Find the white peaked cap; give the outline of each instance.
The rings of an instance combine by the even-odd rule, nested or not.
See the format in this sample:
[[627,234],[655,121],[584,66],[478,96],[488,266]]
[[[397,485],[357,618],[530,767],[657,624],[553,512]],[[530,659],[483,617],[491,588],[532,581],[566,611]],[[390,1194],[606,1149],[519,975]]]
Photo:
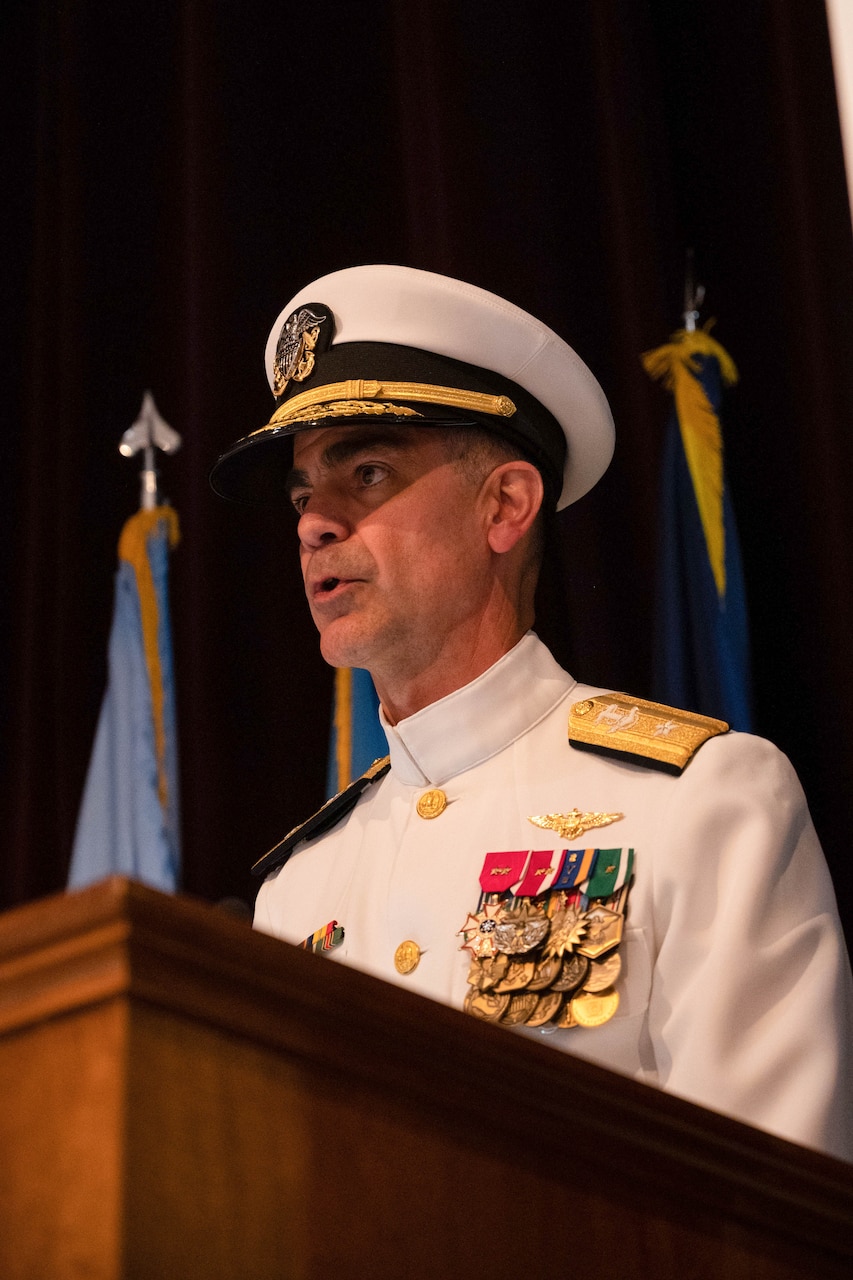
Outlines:
[[[313,281],[291,298],[274,323],[266,347],[266,372],[272,388],[276,381],[276,361],[280,362],[284,328],[302,309],[316,304],[330,312],[334,323],[325,342],[336,372],[325,375],[326,383],[339,376],[369,379],[378,376],[374,364],[382,364],[380,343],[396,349],[397,370],[409,350],[414,368],[422,352],[474,367],[468,386],[503,392],[512,399],[516,386],[536,401],[532,409],[525,396],[514,421],[476,415],[477,423],[511,438],[513,428],[554,457],[554,437],[562,456],[561,430],[567,446],[562,472],[562,488],[556,508],[561,509],[583,496],[600,479],[610,462],[614,447],[614,426],[607,400],[597,380],[573,349],[549,327],[515,305],[481,288],[434,273],[394,265],[372,265],[342,269]],[[312,419],[308,410],[295,416],[286,409],[289,397],[296,401],[307,382],[292,383],[278,400],[279,408],[268,426],[236,443],[219,461],[213,477],[214,487],[229,497],[225,464],[253,441],[315,427],[339,425],[341,421],[327,415],[323,421]],[[452,378],[452,366],[439,366],[440,377],[426,376],[418,365],[419,386],[431,381],[459,386]],[[318,354],[316,367],[319,371],[324,357]],[[322,386],[325,376],[311,375]],[[489,374],[499,375],[492,387]],[[289,425],[281,426],[284,411]]]

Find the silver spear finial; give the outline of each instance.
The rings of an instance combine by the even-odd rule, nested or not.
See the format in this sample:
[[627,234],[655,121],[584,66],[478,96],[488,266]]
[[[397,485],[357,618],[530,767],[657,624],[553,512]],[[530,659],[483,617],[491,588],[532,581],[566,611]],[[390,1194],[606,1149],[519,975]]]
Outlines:
[[684,323],[684,329],[688,332],[694,332],[696,328],[705,294],[705,286],[695,283],[694,251],[691,247],[686,252],[684,307],[683,317]]
[[155,509],[159,502],[158,474],[155,462],[155,448],[169,455],[177,451],[181,444],[181,437],[160,415],[151,392],[146,390],[139,415],[133,424],[123,434],[119,448],[120,453],[126,457],[131,457],[143,450],[143,466],[141,472],[141,490],[140,505],[143,510]]

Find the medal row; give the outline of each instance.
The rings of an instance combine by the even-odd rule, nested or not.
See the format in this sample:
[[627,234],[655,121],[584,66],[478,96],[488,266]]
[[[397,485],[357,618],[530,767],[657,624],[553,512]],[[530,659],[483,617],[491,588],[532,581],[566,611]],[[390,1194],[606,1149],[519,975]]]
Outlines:
[[[619,953],[633,868],[634,850],[582,851],[586,875],[575,888],[567,889],[561,871],[572,851],[566,850],[560,860],[550,859],[549,872],[557,863],[553,881],[564,883],[536,896],[521,896],[520,892],[530,881],[530,868],[549,865],[544,854],[488,854],[479,880],[484,890],[477,913],[470,912],[459,933],[472,957],[464,1009],[475,1017],[506,1025],[564,1028],[601,1026],[614,1016],[620,1003],[615,986],[622,968]],[[602,852],[606,877],[595,886],[609,890],[607,897],[589,894],[590,873]],[[503,884],[504,892],[485,892],[486,886],[495,882],[495,871],[513,885]]]

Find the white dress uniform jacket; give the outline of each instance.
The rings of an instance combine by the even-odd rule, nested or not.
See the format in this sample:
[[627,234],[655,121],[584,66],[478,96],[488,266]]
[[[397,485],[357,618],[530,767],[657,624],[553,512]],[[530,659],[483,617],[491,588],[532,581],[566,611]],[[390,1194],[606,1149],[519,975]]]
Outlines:
[[[345,927],[345,942],[330,956],[453,1007],[462,1007],[470,959],[457,932],[478,904],[480,871],[487,851],[561,848],[570,842],[530,824],[530,816],[578,809],[625,815],[605,830],[585,835],[572,845],[634,848],[634,879],[621,949],[620,1005],[614,1019],[601,1027],[527,1032],[549,1044],[792,1140],[853,1160],[853,1023],[850,970],[829,876],[797,777],[786,757],[765,740],[736,732],[713,738],[700,749],[680,777],[570,748],[566,735],[570,705],[603,692],[579,685],[560,666],[532,632],[477,680],[394,726],[386,726],[392,770],[364,793],[350,815],[326,835],[304,844],[262,885],[256,905],[255,927],[298,944],[333,919]],[[443,788],[449,804],[438,817],[425,821],[415,807],[428,788]],[[422,954],[415,970],[403,977],[394,969],[395,950],[404,939],[414,941]]]

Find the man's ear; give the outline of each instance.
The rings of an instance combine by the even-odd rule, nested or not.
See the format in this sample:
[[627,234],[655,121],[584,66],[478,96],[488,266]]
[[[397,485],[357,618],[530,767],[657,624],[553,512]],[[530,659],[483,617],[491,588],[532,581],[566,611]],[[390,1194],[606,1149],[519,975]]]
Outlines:
[[487,531],[490,548],[497,553],[509,552],[533,525],[543,502],[544,488],[541,474],[534,465],[523,460],[514,460],[497,466],[484,482],[484,495],[487,499],[488,527]]

